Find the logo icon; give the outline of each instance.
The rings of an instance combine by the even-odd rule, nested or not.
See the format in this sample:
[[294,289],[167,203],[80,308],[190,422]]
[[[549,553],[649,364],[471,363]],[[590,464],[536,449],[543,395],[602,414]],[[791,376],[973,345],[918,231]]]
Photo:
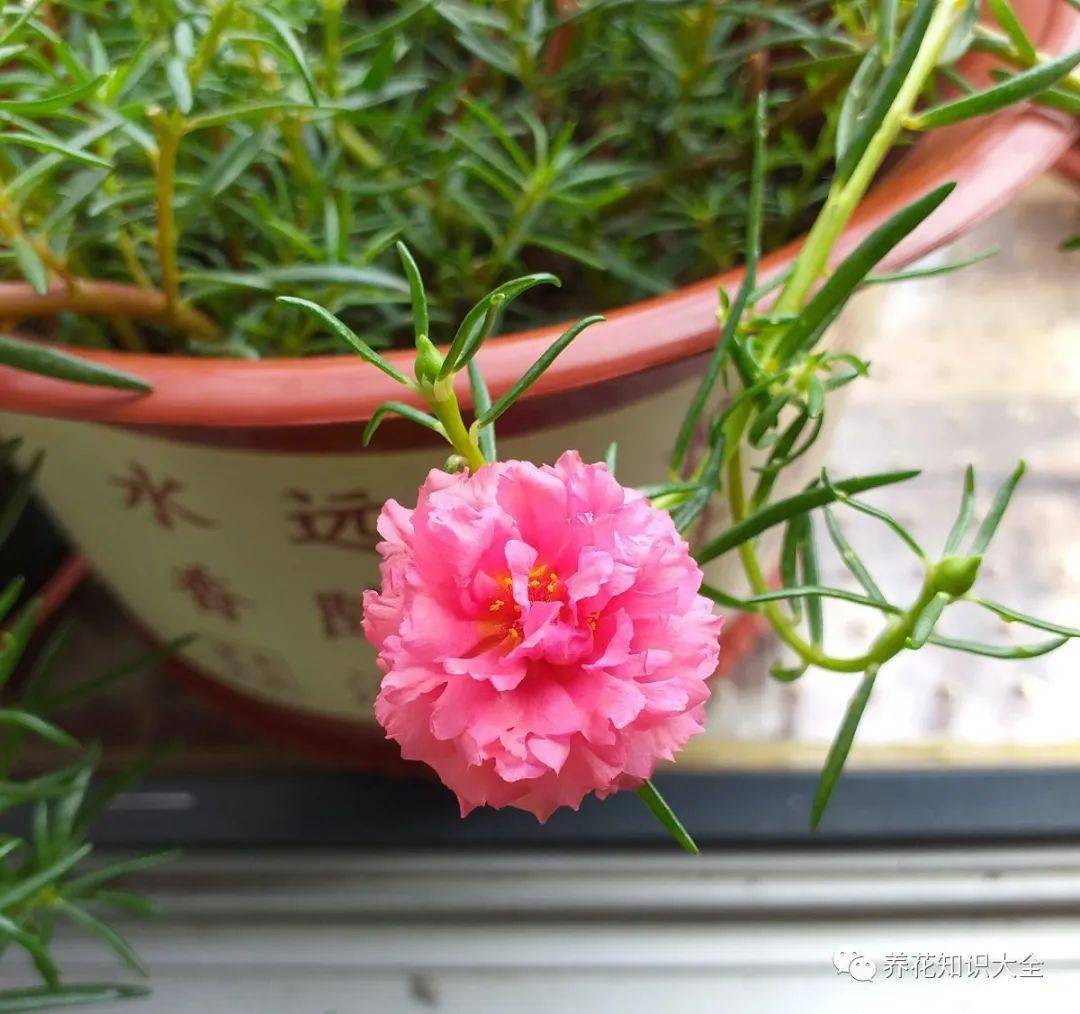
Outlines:
[[848,974],[854,981],[867,982],[873,979],[877,971],[876,963],[870,958],[865,957],[861,950],[851,949],[839,949],[833,953],[833,963],[838,975]]

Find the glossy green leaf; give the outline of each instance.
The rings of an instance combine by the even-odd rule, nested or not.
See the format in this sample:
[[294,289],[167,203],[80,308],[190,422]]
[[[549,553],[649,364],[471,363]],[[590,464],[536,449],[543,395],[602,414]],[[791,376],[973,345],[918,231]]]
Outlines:
[[818,600],[825,598],[835,599],[865,606],[885,613],[898,614],[901,610],[881,599],[849,591],[845,589],[834,588],[818,585],[796,585],[759,594],[740,601],[741,605],[751,607],[773,601],[795,600],[799,599]]
[[[820,572],[817,560],[815,527],[812,515],[808,513],[803,516],[804,534],[798,545],[798,551],[802,576],[805,583],[810,586],[817,586],[820,582]],[[812,643],[820,645],[824,639],[824,615],[820,596],[811,596],[806,603],[808,629]]]
[[[21,658],[30,639],[36,630],[41,604],[39,599],[32,599],[21,608],[14,621],[0,632],[0,689],[6,685]],[[12,513],[21,513],[29,494],[29,487],[34,472],[34,468],[20,477],[20,481],[25,487],[14,501],[6,501],[3,506],[3,527],[13,527],[14,523],[11,519]],[[40,455],[34,464],[40,464]]]
[[880,48],[880,58],[883,65],[887,66],[891,61],[897,40],[898,16],[899,0],[878,0],[877,7],[877,28],[878,44]]
[[937,61],[939,69],[948,70],[968,52],[974,40],[974,32],[981,13],[981,0],[963,0],[963,5]]
[[[0,915],[0,941],[12,941],[26,951],[38,972],[49,987],[58,987],[60,976],[59,970],[46,945],[37,935],[5,916]],[[16,1010],[28,1009],[23,1007]]]
[[45,867],[11,884],[0,884],[0,911],[9,911],[47,885],[56,881],[83,860],[92,851],[91,844],[84,844],[63,855]]
[[111,862],[66,881],[66,889],[73,895],[84,895],[95,890],[104,884],[129,875],[146,871],[176,859],[180,853],[178,849],[169,849]]
[[[884,34],[878,46],[872,46],[863,57],[848,86],[837,120],[835,149],[837,159],[841,161],[864,116],[868,114],[867,106],[875,80],[888,61]],[[895,19],[895,0],[884,0],[884,7],[892,7],[892,14]]]
[[323,112],[340,111],[342,107],[329,105],[315,106],[311,104],[284,100],[271,99],[240,103],[222,108],[214,112],[197,115],[187,121],[186,128],[189,133],[209,128],[229,125],[237,122],[266,117],[268,114],[279,113]]
[[30,0],[30,2],[16,9],[16,15],[10,25],[6,26],[0,33],[0,46],[6,45],[18,38],[44,1],[45,0]]

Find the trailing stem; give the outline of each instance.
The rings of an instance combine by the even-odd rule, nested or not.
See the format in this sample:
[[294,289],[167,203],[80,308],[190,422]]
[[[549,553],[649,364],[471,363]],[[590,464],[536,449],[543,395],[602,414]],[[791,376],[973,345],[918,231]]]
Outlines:
[[782,289],[775,306],[776,313],[793,313],[798,311],[825,269],[829,256],[853,213],[903,128],[904,119],[911,113],[920,94],[933,73],[954,26],[971,0],[940,0],[934,11],[916,57],[900,89],[851,174],[844,180],[834,179],[827,198],[795,262],[793,272]]

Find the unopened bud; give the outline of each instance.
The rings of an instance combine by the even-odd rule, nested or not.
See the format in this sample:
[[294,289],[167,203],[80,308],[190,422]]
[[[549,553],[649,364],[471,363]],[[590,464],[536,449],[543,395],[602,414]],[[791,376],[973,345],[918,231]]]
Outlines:
[[982,560],[981,554],[972,556],[952,556],[943,558],[934,565],[933,574],[935,587],[953,597],[959,597],[965,595],[975,583]]
[[443,365],[444,359],[435,346],[426,335],[421,335],[416,338],[417,354],[414,368],[415,376],[421,385],[429,387],[433,386]]

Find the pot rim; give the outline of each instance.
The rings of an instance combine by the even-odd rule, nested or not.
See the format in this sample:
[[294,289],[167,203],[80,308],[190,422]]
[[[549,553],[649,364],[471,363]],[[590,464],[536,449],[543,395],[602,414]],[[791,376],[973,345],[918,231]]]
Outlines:
[[[420,404],[415,395],[356,357],[341,355],[255,361],[79,349],[77,353],[90,361],[138,375],[154,387],[150,394],[80,386],[0,366],[0,409],[31,414],[134,425],[204,428],[253,428],[354,423],[368,419],[379,404],[392,398]],[[1078,135],[1076,122],[1026,105],[936,131],[923,138],[864,198],[836,247],[835,256],[842,257],[902,206],[952,178],[961,183],[943,205],[880,263],[883,270],[896,270],[948,243],[1003,206],[1015,192],[1058,160]],[[614,310],[575,341],[529,391],[526,398],[587,387],[709,351],[715,340],[718,285],[732,293],[745,272],[741,265],[723,274]],[[488,340],[479,354],[479,363],[495,397],[507,390],[563,329],[566,322]],[[1030,21],[1042,17],[1042,32],[1031,32],[1050,53],[1063,53],[1080,43],[1080,13],[1057,0],[1029,0],[1018,5]],[[793,259],[805,237],[800,237],[764,258],[759,271],[762,282],[776,276]],[[387,356],[402,372],[411,373],[412,350],[391,351]],[[460,376],[459,396],[466,407],[472,404],[467,382]]]

